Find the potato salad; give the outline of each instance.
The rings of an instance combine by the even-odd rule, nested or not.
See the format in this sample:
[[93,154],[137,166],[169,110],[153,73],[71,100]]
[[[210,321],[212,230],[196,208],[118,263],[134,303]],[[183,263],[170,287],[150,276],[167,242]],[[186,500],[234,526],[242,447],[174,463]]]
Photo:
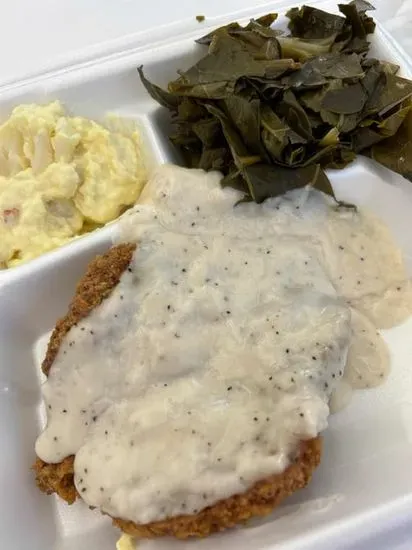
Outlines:
[[107,115],[102,125],[86,118],[68,115],[59,100],[46,105],[20,105],[13,110],[10,117],[0,128],[0,269],[5,269],[36,257],[43,253],[66,243],[71,239],[113,220],[136,201],[145,183],[147,175],[140,135],[134,122]]

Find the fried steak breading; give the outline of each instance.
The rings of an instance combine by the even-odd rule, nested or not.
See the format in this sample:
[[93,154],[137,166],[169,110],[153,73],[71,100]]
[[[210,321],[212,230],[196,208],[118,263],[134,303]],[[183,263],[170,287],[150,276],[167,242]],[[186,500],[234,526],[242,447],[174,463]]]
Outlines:
[[[318,437],[301,443],[300,451],[297,458],[283,473],[271,476],[256,483],[245,493],[234,495],[202,510],[198,514],[177,516],[143,525],[113,517],[113,523],[127,534],[145,538],[171,535],[181,539],[193,536],[203,537],[244,522],[253,517],[269,514],[285,498],[308,484],[313,472],[320,462],[321,454],[321,439]],[[135,248],[135,244],[122,244],[113,247],[103,255],[97,257],[90,263],[86,273],[79,283],[67,314],[57,322],[49,343],[47,353],[42,365],[43,373],[48,374],[64,337],[71,327],[85,317],[108,296],[118,283],[122,274],[127,268],[132,258]],[[79,497],[74,484],[74,456],[70,456],[56,464],[47,464],[38,457],[33,467],[39,489],[48,494],[55,493],[71,505]]]

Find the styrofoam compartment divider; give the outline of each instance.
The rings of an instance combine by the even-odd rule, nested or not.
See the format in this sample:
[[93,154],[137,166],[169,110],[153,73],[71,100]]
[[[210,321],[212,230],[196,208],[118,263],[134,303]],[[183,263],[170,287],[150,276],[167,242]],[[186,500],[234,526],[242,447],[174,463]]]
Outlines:
[[[184,543],[168,540],[139,543],[139,548],[212,550],[218,545],[233,549],[329,550],[371,548],[375,550],[395,550],[404,540],[404,531],[412,521],[412,372],[408,365],[412,356],[411,321],[384,333],[392,354],[393,368],[389,381],[380,388],[357,394],[349,408],[331,418],[324,440],[324,458],[310,486],[292,497],[270,517],[252,522],[249,526],[203,540]],[[49,333],[59,316],[64,314],[77,282],[91,258],[109,247],[116,227],[114,223],[27,264],[0,273],[0,482],[0,540],[4,548],[39,550],[113,550],[118,533],[112,528],[109,519],[79,503],[69,507],[55,498],[42,495],[35,486],[30,468],[34,458],[34,442],[45,418],[40,391],[42,378],[40,367]],[[205,26],[192,29],[183,37],[170,36],[166,42],[129,48],[8,86],[0,87],[0,120],[6,118],[13,106],[27,102],[46,102],[58,98],[74,113],[100,120],[107,111],[138,120],[154,163],[179,161],[167,139],[167,115],[150,99],[140,83],[136,67],[143,64],[148,77],[162,86],[175,76],[176,69],[187,67],[198,58],[203,49],[192,40],[215,26],[243,16],[249,17],[267,11],[284,11],[294,3],[270,3],[257,11],[229,14]],[[412,240],[410,236],[410,220],[412,212],[412,191],[402,179],[366,160],[359,160],[343,171],[330,173],[330,177],[339,196],[371,208],[389,224],[405,253],[409,270],[412,274]],[[398,63],[404,76],[412,77],[412,65],[407,56],[379,25],[373,40],[372,55]],[[336,6],[329,1],[316,4],[331,11]]]

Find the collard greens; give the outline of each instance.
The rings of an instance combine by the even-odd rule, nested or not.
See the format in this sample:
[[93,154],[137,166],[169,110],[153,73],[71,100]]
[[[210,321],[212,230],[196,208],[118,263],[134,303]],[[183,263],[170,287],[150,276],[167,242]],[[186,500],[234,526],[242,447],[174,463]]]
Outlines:
[[261,201],[284,193],[289,190],[310,185],[333,197],[333,189],[324,172],[324,168],[343,168],[359,154],[365,155],[412,180],[411,117],[412,82],[397,76],[398,67],[390,63],[367,57],[370,45],[368,39],[375,29],[374,20],[367,14],[374,6],[363,0],[356,0],[339,6],[340,16],[307,6],[288,10],[289,30],[287,34],[271,28],[278,15],[272,13],[251,21],[244,27],[235,22],[215,30],[196,41],[207,48],[207,52],[199,62],[183,72],[163,90],[145,78],[142,66],[138,69],[143,85],[156,101],[171,112],[174,128],[170,139],[180,150],[188,166],[220,171],[225,175],[222,184],[244,190],[246,200]]

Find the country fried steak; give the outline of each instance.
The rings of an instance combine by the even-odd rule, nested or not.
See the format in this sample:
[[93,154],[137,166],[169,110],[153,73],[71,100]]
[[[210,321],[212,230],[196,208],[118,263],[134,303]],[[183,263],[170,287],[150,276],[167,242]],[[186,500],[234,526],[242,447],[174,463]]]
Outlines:
[[[134,536],[146,538],[170,535],[181,539],[193,536],[202,537],[248,521],[251,517],[267,515],[288,496],[307,485],[320,461],[321,455],[321,439],[317,437],[301,443],[299,457],[282,473],[268,477],[256,483],[244,493],[234,495],[191,515],[181,515],[146,524],[139,524],[113,517],[113,523],[123,531]],[[84,318],[105,299],[109,296],[118,283],[122,274],[127,268],[132,258],[135,248],[135,244],[123,244],[113,247],[103,255],[95,258],[90,264],[85,275],[78,284],[75,295],[65,316],[58,321],[51,337],[42,367],[43,372],[48,375],[64,338],[70,328]],[[59,463],[48,464],[38,457],[33,467],[39,489],[48,494],[54,493],[71,505],[79,496],[74,483],[74,456],[69,456]]]

